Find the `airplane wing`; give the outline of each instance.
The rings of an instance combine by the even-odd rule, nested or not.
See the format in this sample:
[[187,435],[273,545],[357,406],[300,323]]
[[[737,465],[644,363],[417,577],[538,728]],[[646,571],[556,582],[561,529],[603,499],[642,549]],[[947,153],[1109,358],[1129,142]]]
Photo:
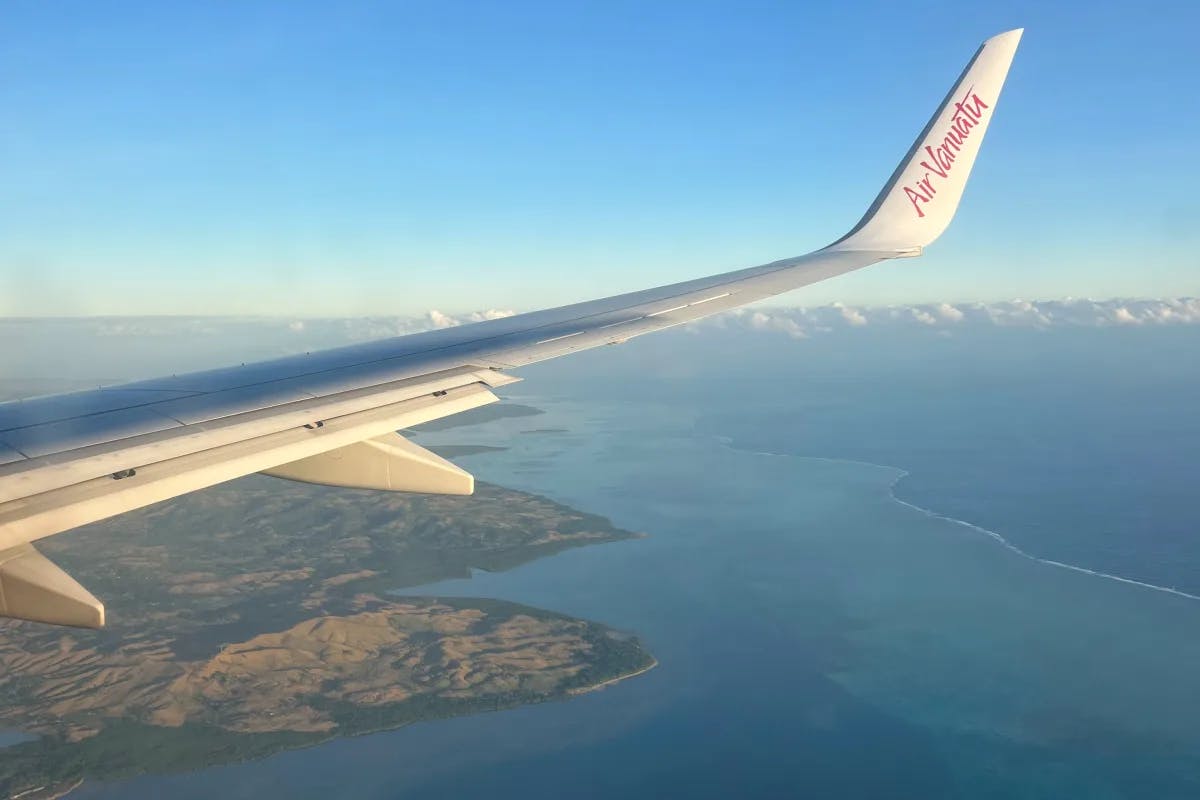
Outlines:
[[59,624],[102,627],[104,605],[33,547],[32,542],[59,532],[255,472],[322,484],[412,492],[470,494],[474,479],[457,466],[402,438],[396,430],[497,401],[492,389],[519,380],[509,370],[539,361],[628,339],[750,303],[887,259],[917,256],[944,231],[954,215],[1023,31],[1014,30],[989,39],[981,46],[860,222],[834,244],[803,256],[705,278],[517,316],[268,361],[81,392],[0,404],[0,615]]

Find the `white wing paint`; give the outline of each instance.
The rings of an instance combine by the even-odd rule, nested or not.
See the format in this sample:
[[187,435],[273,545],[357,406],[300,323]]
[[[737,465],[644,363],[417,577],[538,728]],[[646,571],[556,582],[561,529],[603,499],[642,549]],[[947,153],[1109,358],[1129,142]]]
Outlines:
[[490,389],[518,380],[507,372],[520,366],[656,331],[760,300],[887,259],[916,256],[944,231],[954,214],[991,118],[1022,31],[1014,30],[985,41],[862,220],[836,243],[807,255],[729,273],[528,314],[259,363],[135,383],[107,389],[0,404],[0,615],[70,625],[103,626],[103,605],[30,545],[37,539],[254,472],[331,485],[454,494],[470,493],[474,485],[469,474],[396,434],[396,430],[498,400]]

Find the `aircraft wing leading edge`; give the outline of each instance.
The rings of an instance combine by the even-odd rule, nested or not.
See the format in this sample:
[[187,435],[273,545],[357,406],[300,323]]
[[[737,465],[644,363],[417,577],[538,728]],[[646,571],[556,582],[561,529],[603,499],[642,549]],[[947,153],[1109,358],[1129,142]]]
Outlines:
[[87,627],[104,625],[104,605],[32,546],[34,540],[254,472],[325,484],[402,491],[467,494],[474,488],[470,474],[394,433],[398,429],[498,400],[491,389],[518,380],[507,371],[530,363],[628,339],[750,303],[888,259],[917,256],[946,229],[957,208],[1022,33],[1015,29],[984,42],[859,223],[835,243],[807,255],[705,278],[512,317],[236,367],[175,376],[90,391],[0,404],[0,616]]

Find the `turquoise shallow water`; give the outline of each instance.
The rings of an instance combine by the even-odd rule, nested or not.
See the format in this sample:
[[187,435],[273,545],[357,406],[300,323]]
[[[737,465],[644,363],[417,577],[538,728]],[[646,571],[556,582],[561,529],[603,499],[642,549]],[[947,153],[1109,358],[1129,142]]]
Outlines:
[[[511,447],[463,460],[480,478],[544,494],[648,535],[637,541],[574,550],[507,572],[423,587],[419,593],[500,597],[602,621],[638,633],[662,663],[646,675],[571,701],[428,724],[182,776],[146,777],[115,785],[83,787],[81,797],[259,797],[270,791],[292,797],[549,797],[658,797],[666,793],[695,797],[1195,797],[1200,790],[1200,601],[1045,565],[1007,549],[991,537],[895,501],[890,489],[901,473],[886,466],[744,452],[695,427],[698,412],[687,403],[572,403],[522,396],[550,413],[531,420],[507,420],[422,438],[423,443],[465,441]],[[519,430],[553,427],[570,432],[520,435]]]

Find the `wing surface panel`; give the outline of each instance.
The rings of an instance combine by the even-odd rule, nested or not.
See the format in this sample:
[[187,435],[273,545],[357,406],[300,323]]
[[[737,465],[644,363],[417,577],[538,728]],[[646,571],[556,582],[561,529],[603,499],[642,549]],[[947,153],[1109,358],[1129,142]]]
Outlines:
[[[31,458],[216,419],[472,365],[514,367],[648,333],[733,308],[873,263],[896,254],[823,251],[801,258],[671,286],[492,321],[243,366],[129,384],[127,388],[97,390],[69,395],[70,402],[42,406],[42,399],[14,402],[0,420],[0,443]],[[96,398],[97,410],[85,412],[90,397]],[[55,419],[51,424],[29,424],[40,419]]]

